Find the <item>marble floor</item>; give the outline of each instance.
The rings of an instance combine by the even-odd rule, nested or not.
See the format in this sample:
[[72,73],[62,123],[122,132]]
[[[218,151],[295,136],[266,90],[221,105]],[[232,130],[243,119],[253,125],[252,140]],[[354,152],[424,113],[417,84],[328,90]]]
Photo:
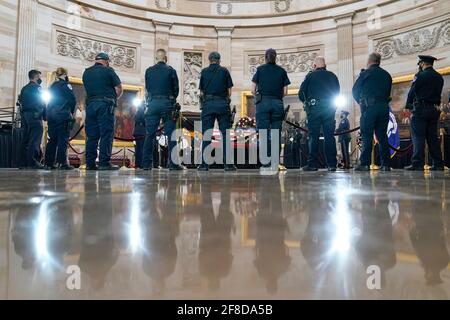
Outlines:
[[201,174],[191,170],[177,173],[161,170],[145,173],[124,170],[117,172],[48,172],[0,170],[0,298],[7,299],[311,299],[448,299],[450,295],[449,247],[450,243],[450,173],[426,173],[395,171],[391,173],[305,173],[290,171],[274,175],[260,175],[257,170],[227,174],[219,170]]

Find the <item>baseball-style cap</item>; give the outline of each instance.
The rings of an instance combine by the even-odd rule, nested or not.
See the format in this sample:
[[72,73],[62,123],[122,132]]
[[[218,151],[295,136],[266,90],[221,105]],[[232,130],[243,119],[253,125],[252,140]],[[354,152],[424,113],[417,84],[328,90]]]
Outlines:
[[109,55],[107,53],[101,52],[97,54],[95,58],[95,60],[102,60],[109,61],[110,59],[109,60]]

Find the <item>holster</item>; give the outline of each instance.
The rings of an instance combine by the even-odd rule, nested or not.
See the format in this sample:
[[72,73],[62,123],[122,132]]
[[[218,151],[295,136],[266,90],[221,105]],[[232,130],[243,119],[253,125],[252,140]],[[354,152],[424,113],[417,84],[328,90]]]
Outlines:
[[176,121],[180,118],[181,105],[177,102],[175,102],[173,106],[172,117],[173,121],[177,122]]
[[257,104],[261,102],[262,100],[262,94],[260,93],[256,93],[254,98],[255,104]]

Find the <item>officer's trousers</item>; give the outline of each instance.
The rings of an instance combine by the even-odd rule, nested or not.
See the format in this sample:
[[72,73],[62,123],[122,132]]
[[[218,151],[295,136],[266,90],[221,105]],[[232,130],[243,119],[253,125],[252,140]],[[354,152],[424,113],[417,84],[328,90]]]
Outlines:
[[425,141],[426,141],[433,161],[433,165],[438,166],[443,166],[443,163],[438,134],[438,126],[440,114],[440,111],[433,107],[427,107],[414,111],[411,120],[412,137],[414,148],[412,159],[412,165],[416,167],[423,167],[425,163]]
[[326,106],[316,106],[311,108],[307,115],[308,125],[308,143],[309,147],[308,166],[313,168],[317,168],[317,162],[319,150],[319,141],[321,128],[323,129],[326,163],[329,168],[336,168],[337,164],[337,158],[336,141],[334,136],[336,123],[335,118],[336,109]]
[[[231,128],[231,114],[227,103],[226,98],[222,99],[216,99],[208,100],[204,102],[202,111],[201,115],[202,125],[202,133],[205,138],[205,133],[209,130],[213,130],[216,119],[217,120],[221,134],[222,149],[223,155],[223,163],[226,164],[226,151],[228,146],[230,142],[227,143],[226,138],[226,131]],[[208,141],[202,140],[202,155],[203,163],[205,163],[204,152],[206,148],[210,145],[211,142],[208,138]]]
[[162,119],[164,125],[164,134],[168,137],[169,145],[169,166],[173,164],[171,155],[173,149],[176,145],[176,141],[172,141],[171,137],[176,125],[173,116],[174,107],[169,98],[159,98],[157,99],[152,99],[149,103],[145,115],[146,129],[146,133],[144,145],[143,158],[142,164],[143,168],[151,168],[153,164],[153,154],[155,143],[157,130]]
[[142,166],[144,143],[144,136],[135,136],[135,167],[137,168],[141,168],[144,166]]
[[271,129],[278,130],[279,145],[278,146],[278,152],[280,152],[281,142],[281,132],[283,120],[285,115],[283,101],[280,99],[278,99],[263,97],[261,102],[256,105],[256,124],[258,132],[263,129],[267,130],[267,144],[268,156],[271,157],[272,150],[271,149]]
[[347,139],[343,139],[340,141],[341,151],[343,159],[344,167],[345,169],[349,169],[350,167],[350,157],[349,146],[351,139],[349,138]]
[[373,143],[373,134],[375,133],[380,146],[381,164],[383,166],[389,166],[390,154],[387,133],[387,129],[389,121],[389,107],[385,104],[376,104],[374,105],[361,107],[361,116],[360,120],[362,144],[362,150],[360,160],[361,165],[368,166],[371,164],[371,158]]
[[21,155],[22,165],[26,167],[31,167],[35,165],[40,162],[41,156],[41,144],[43,132],[42,113],[32,112],[23,112],[22,117],[23,137]]
[[67,165],[67,150],[69,142],[70,134],[67,125],[67,120],[55,119],[49,117],[48,122],[48,133],[49,139],[47,143],[45,157],[45,162],[47,166],[53,166],[55,163],[55,154],[56,156],[56,163],[62,165]]
[[114,114],[110,112],[110,103],[105,101],[92,101],[87,105],[85,127],[87,139],[86,142],[86,163],[88,167],[95,166],[95,162],[97,157],[97,151],[98,145],[100,150],[99,155],[99,164],[102,166],[106,166],[110,165],[111,154],[112,150],[114,135],[115,118]]

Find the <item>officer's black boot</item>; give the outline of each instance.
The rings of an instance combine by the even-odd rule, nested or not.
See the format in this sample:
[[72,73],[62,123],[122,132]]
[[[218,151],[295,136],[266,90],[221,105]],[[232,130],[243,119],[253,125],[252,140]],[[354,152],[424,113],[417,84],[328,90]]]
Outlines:
[[94,171],[98,170],[98,167],[96,165],[88,166],[90,165],[86,166],[86,170],[89,171]]
[[237,169],[235,165],[231,164],[225,164],[224,169],[226,172],[230,172],[237,171]]
[[197,169],[199,171],[205,171],[203,172],[209,171],[209,166],[206,164],[202,164],[198,166]]
[[413,166],[415,165],[411,165],[406,167],[405,166],[404,170],[411,171],[424,171],[424,168],[423,167]]
[[35,163],[31,166],[30,165],[29,169],[37,170],[41,170],[45,169],[45,166],[40,163],[37,162]]
[[47,164],[45,167],[45,170],[49,171],[54,170],[56,170],[58,167],[57,166],[53,164],[51,165]]
[[302,166],[302,171],[309,172],[313,172],[318,171],[318,169],[314,167],[309,167],[311,166],[307,165],[303,167]]
[[433,171],[444,171],[445,169],[446,168],[442,165],[443,166],[436,166],[434,165],[428,170]]
[[120,167],[116,165],[109,164],[107,165],[100,165],[98,168],[99,171],[115,171],[120,169]]
[[382,166],[380,169],[380,171],[388,172],[392,171],[391,170],[390,166]]
[[354,170],[354,171],[361,172],[368,172],[370,171],[370,167],[366,165],[357,165]]
[[337,170],[337,168],[335,167],[329,167],[328,170],[330,172],[336,172]]
[[143,167],[139,168],[139,170],[146,171],[151,171],[152,169],[152,167],[150,166],[148,167]]

